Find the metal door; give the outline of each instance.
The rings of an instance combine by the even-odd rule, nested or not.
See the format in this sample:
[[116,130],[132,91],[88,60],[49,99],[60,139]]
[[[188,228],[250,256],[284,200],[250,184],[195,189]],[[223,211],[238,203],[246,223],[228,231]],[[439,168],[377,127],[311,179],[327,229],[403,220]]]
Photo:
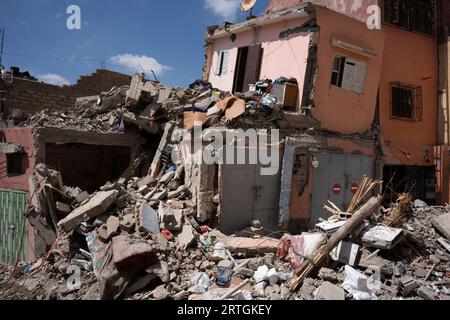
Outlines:
[[220,167],[221,173],[221,209],[220,228],[222,232],[231,234],[246,228],[251,220],[259,220],[266,229],[275,230],[279,211],[280,183],[281,185],[280,174],[267,176],[261,175],[261,169],[259,165],[223,165]]
[[313,227],[319,222],[321,218],[326,220],[330,217],[330,213],[323,208],[329,200],[344,211],[347,209],[353,197],[355,189],[364,175],[372,179],[373,175],[374,162],[372,158],[367,156],[359,155],[327,154],[316,154],[314,155],[320,166],[314,170],[313,185],[313,191],[311,207],[311,216],[309,226]]
[[255,181],[254,188],[255,200],[253,210],[253,220],[259,220],[266,229],[276,231],[277,229],[279,213],[279,206],[281,187],[281,174],[280,169],[277,175],[261,175],[261,166],[255,166]]
[[[26,192],[7,190],[0,190],[0,263],[7,265],[10,265],[14,263],[18,254],[20,261],[24,261],[26,258],[27,244],[25,240],[26,238],[26,233],[24,229],[25,217],[24,217],[28,204],[28,195]],[[22,248],[20,251],[20,245],[22,239]]]

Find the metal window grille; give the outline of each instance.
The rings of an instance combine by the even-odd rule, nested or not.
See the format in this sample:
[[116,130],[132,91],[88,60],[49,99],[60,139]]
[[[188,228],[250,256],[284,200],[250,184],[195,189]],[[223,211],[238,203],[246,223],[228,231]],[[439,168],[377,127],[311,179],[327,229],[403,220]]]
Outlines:
[[415,87],[411,85],[398,82],[392,82],[391,85],[391,118],[396,119],[400,119],[418,122],[423,120],[423,110],[422,91],[422,87]]

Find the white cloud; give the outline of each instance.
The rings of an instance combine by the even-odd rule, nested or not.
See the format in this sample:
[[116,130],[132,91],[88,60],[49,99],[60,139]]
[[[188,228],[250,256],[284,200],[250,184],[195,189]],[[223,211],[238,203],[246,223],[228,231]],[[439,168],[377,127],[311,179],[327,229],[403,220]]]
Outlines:
[[59,75],[55,74],[52,74],[48,73],[50,74],[39,75],[38,78],[39,80],[49,84],[57,85],[59,86],[66,85],[70,85],[70,81],[66,79]]
[[145,73],[151,73],[152,69],[157,75],[160,75],[167,71],[173,70],[171,69],[173,68],[168,66],[160,64],[155,58],[144,55],[122,54],[109,58],[113,63],[127,68],[132,72],[137,72],[141,73],[143,68]]
[[204,4],[206,9],[210,10],[215,15],[225,20],[235,20],[237,16],[238,11],[240,10],[240,6],[241,0],[204,0]]

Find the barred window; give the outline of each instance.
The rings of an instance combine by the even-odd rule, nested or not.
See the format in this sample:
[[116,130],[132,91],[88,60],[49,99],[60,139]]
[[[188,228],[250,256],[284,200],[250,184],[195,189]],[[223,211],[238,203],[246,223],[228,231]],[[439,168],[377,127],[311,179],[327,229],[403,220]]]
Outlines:
[[384,21],[389,24],[395,25],[413,31],[431,35],[433,34],[433,27],[434,1],[426,0],[384,0]]
[[423,117],[422,96],[422,87],[415,87],[411,85],[398,82],[393,82],[395,83],[391,83],[391,117],[395,119],[401,119],[413,121],[422,121]]

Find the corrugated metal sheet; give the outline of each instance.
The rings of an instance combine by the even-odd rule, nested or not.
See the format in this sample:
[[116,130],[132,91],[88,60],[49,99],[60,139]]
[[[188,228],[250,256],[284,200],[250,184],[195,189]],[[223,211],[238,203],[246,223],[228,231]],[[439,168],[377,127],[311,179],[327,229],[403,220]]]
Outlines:
[[[10,265],[15,262],[17,254],[20,254],[20,260],[23,261],[26,257],[27,242],[25,241],[26,237],[26,232],[23,231],[25,220],[24,216],[28,205],[28,194],[25,192],[0,189],[0,263]],[[19,251],[22,234],[24,238],[23,240],[22,249]]]

